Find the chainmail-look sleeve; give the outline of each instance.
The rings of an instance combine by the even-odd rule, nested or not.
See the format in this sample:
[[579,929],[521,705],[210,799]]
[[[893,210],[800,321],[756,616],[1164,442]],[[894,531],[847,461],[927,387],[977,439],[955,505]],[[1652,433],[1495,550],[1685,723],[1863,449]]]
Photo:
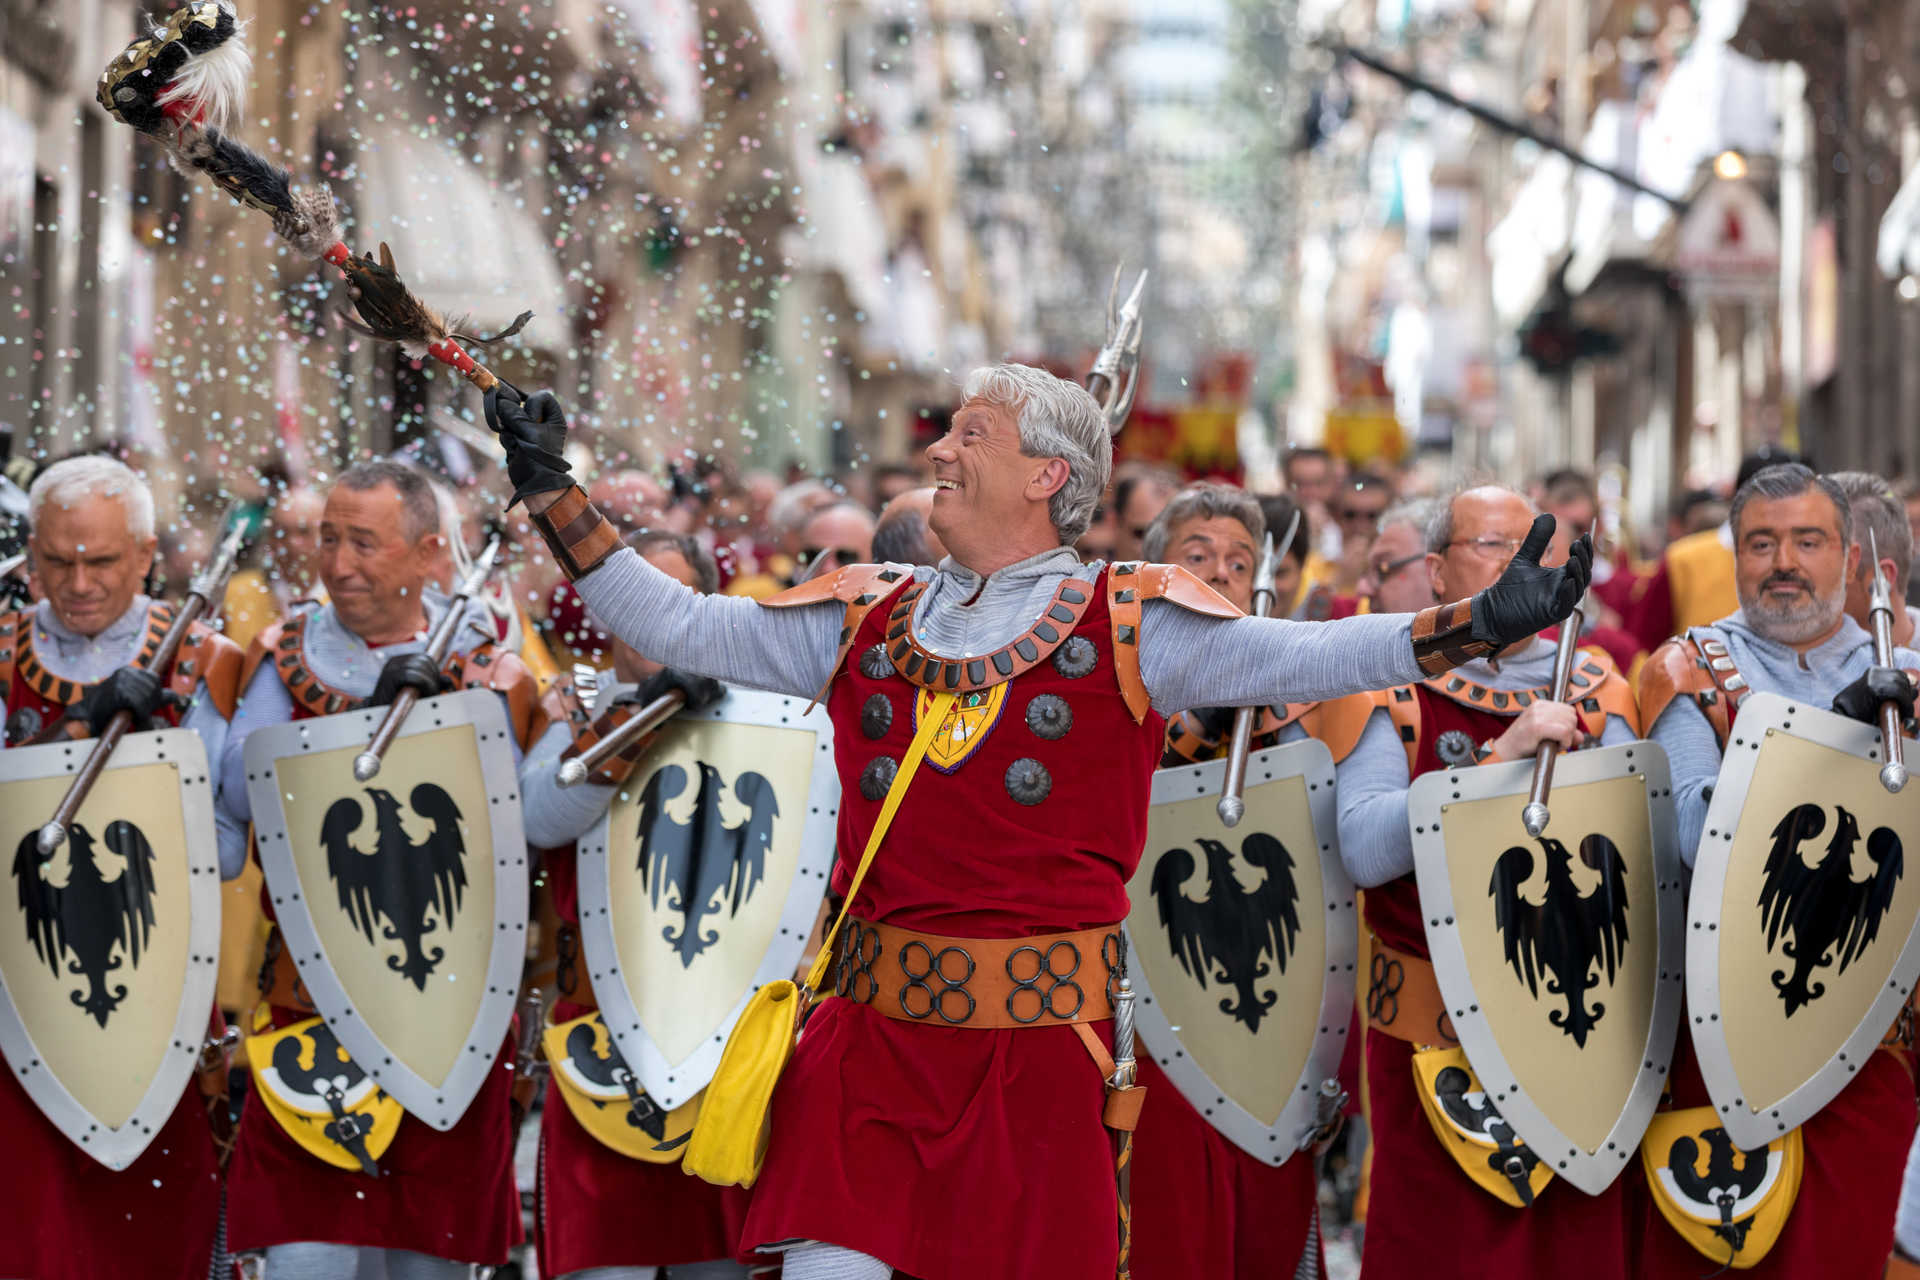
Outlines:
[[560,788],[556,778],[562,755],[573,740],[569,727],[564,721],[551,725],[524,759],[520,775],[523,800],[523,821],[526,843],[535,848],[557,848],[579,840],[607,815],[616,787],[586,781],[572,788]]
[[1716,733],[1698,706],[1690,697],[1676,697],[1663,709],[1648,736],[1666,752],[1670,768],[1679,845],[1683,863],[1690,869],[1694,866],[1714,783],[1723,759]]
[[1365,889],[1413,873],[1414,861],[1406,797],[1411,782],[1406,750],[1386,710],[1376,709],[1371,714],[1356,746],[1337,767],[1338,828],[1342,861],[1355,884]]
[[1141,674],[1155,708],[1166,714],[1191,707],[1257,705],[1325,700],[1361,691],[1387,688],[1423,679],[1410,639],[1411,614],[1366,615],[1329,622],[1299,622],[1283,619],[1242,618],[1224,619],[1195,613],[1157,598],[1144,603],[1141,621]]

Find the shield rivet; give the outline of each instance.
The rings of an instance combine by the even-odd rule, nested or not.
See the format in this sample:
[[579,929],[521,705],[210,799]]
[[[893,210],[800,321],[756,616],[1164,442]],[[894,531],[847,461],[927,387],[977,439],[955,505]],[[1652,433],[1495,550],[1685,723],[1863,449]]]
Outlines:
[[1061,675],[1071,679],[1081,678],[1091,673],[1097,662],[1097,651],[1091,642],[1080,636],[1072,636],[1053,654],[1052,663]]
[[1037,805],[1049,795],[1052,784],[1050,774],[1037,759],[1027,757],[1015,761],[1008,769],[1005,776],[1005,785],[1009,794],[1016,802],[1026,806]]
[[898,762],[891,757],[881,756],[870,761],[861,772],[859,780],[859,789],[863,797],[872,802],[879,802],[884,799],[898,770]]
[[1062,738],[1072,728],[1073,718],[1069,705],[1063,698],[1053,694],[1040,694],[1029,703],[1026,715],[1026,722],[1031,731],[1042,739],[1055,740]]
[[877,740],[885,736],[891,727],[893,716],[893,706],[885,695],[876,693],[870,696],[863,704],[860,723],[863,734],[871,740]]
[[888,658],[884,644],[875,644],[864,651],[860,657],[859,664],[862,674],[871,679],[883,679],[893,673],[893,667]]

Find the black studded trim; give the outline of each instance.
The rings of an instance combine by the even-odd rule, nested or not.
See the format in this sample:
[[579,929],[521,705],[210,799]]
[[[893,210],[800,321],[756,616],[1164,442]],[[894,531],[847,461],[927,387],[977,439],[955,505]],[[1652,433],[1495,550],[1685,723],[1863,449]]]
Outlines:
[[[39,658],[33,644],[34,628],[29,618],[21,617],[13,649],[15,672],[21,682],[43,700],[62,706],[72,706],[94,686],[55,676],[47,670]],[[148,629],[138,652],[132,660],[132,665],[149,667],[157,653],[173,618],[173,605],[154,603],[149,606]]]
[[1098,650],[1092,642],[1081,636],[1070,636],[1062,646],[1053,653],[1052,664],[1058,673],[1069,679],[1079,679],[1093,673],[1098,661]]
[[884,800],[898,771],[898,762],[890,756],[879,756],[868,762],[859,775],[858,786],[861,795],[870,802],[878,803]]
[[885,737],[892,725],[894,716],[892,701],[884,694],[875,693],[868,697],[862,707],[860,720],[862,733],[870,740],[878,740]]
[[895,670],[915,685],[940,691],[973,692],[1010,680],[1056,652],[1074,630],[1090,603],[1090,593],[1070,579],[1062,583],[1042,615],[1025,634],[987,654],[956,660],[942,659],[919,645],[912,628],[913,608],[927,586],[918,582],[903,591],[888,615],[885,631],[888,658]]

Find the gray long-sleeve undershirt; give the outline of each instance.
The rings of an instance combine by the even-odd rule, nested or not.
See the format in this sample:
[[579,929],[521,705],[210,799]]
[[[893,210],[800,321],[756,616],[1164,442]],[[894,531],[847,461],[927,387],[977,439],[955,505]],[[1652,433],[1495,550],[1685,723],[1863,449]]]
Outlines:
[[[1194,706],[1255,705],[1320,700],[1421,679],[1410,640],[1411,615],[1368,615],[1327,623],[1204,616],[1157,598],[1143,604],[1140,643],[1141,675],[1155,708],[1164,714]],[[574,585],[596,619],[632,647],[669,666],[749,687],[809,698],[827,682],[839,646],[846,606],[832,600],[789,608],[769,608],[746,598],[699,595],[624,548]],[[1072,549],[1062,547],[1014,564],[983,579],[949,558],[936,569],[919,568],[915,575],[930,585],[915,607],[915,633],[922,646],[946,659],[983,655],[1016,638],[1032,625],[1063,580],[1094,581],[1101,564],[1082,564]]]
[[[1767,639],[1754,630],[1741,610],[1711,626],[1693,628],[1690,634],[1700,640],[1714,639],[1724,643],[1739,673],[1753,690],[1803,700],[1824,710],[1841,688],[1859,678],[1873,662],[1871,636],[1850,618],[1844,618],[1838,631],[1826,641],[1803,654],[1789,646]],[[1651,727],[1648,736],[1665,750],[1670,764],[1681,855],[1688,869],[1694,865],[1715,781],[1722,763],[1722,749],[1707,718],[1692,697],[1675,696]],[[1920,668],[1920,655],[1906,649],[1895,650],[1895,666]]]
[[[571,788],[560,788],[556,778],[562,755],[574,739],[570,726],[563,720],[550,725],[524,759],[521,772],[521,792],[523,800],[523,824],[528,845],[535,848],[557,848],[579,840],[604,818],[616,794],[616,786],[584,782]],[[602,684],[591,711],[596,717],[612,704],[613,699],[637,686],[611,681]]]
[[[1375,709],[1353,751],[1337,768],[1338,825],[1343,863],[1357,885],[1370,888],[1415,871],[1407,795],[1412,780],[1405,747],[1386,710]],[[1497,671],[1484,659],[1459,667],[1459,675],[1498,690],[1534,689],[1551,683],[1554,646],[1536,637],[1528,649],[1502,660]],[[1609,715],[1601,736],[1602,746],[1634,741],[1633,729],[1621,717]]]
[[[39,602],[30,614],[35,652],[51,675],[81,684],[93,684],[136,660],[146,632],[150,598],[138,594],[122,617],[92,637],[82,636],[62,625],[46,601]],[[216,779],[229,734],[229,723],[214,704],[204,679],[197,684],[179,726],[197,733],[204,745],[210,769]],[[245,821],[236,821],[216,803],[214,812],[217,852],[223,871],[231,860],[244,865],[247,846]],[[0,724],[10,712],[0,696]]]

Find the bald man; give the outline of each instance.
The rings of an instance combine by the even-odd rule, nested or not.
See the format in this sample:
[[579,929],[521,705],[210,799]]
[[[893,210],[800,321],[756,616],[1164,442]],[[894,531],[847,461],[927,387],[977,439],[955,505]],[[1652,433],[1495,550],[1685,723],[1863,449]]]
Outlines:
[[934,566],[946,557],[948,551],[929,524],[936,490],[930,486],[906,490],[889,501],[882,510],[872,536],[872,557],[876,562]]

